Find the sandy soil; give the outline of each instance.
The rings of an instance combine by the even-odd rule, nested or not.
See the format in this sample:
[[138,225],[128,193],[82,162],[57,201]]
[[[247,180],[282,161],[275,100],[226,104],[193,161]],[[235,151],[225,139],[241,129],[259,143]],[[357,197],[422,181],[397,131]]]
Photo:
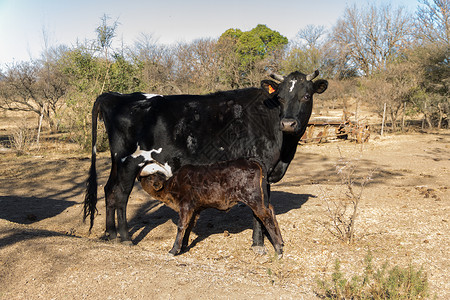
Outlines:
[[[349,275],[362,273],[364,258],[370,249],[377,267],[388,260],[391,266],[423,266],[428,276],[431,294],[439,299],[450,299],[450,242],[449,238],[450,176],[450,130],[433,134],[392,135],[374,139],[363,146],[348,142],[299,146],[296,157],[283,181],[273,186],[272,200],[285,242],[285,254],[282,260],[275,259],[272,246],[267,242],[268,256],[256,256],[251,249],[251,213],[247,207],[236,207],[227,213],[209,210],[203,212],[191,237],[191,244],[187,252],[175,257],[168,255],[176,233],[177,213],[153,200],[136,185],[129,201],[128,216],[134,247],[98,240],[104,229],[104,200],[99,201],[99,213],[92,233],[88,236],[88,225],[81,222],[81,217],[84,183],[89,165],[89,156],[62,151],[45,154],[21,156],[8,152],[0,152],[0,299],[7,299],[269,299],[315,299],[316,278],[325,278],[332,273],[335,259],[339,258],[344,272]],[[371,183],[365,188],[356,227],[356,242],[350,246],[341,242],[327,230],[326,200],[342,196],[342,185],[336,170],[339,153],[356,164],[355,180],[373,171]],[[108,176],[109,158],[103,153],[98,162],[99,184],[104,185]],[[103,197],[101,185],[98,193]]]

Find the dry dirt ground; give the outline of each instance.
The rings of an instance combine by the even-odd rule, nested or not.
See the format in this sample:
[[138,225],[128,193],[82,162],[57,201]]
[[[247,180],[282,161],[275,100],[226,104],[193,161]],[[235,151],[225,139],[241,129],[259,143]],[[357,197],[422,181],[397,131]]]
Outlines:
[[[370,249],[377,267],[387,261],[391,265],[423,267],[428,277],[431,295],[441,299],[450,299],[450,241],[449,237],[450,177],[450,130],[426,134],[392,135],[372,139],[363,146],[348,142],[299,146],[296,157],[284,179],[272,188],[272,199],[285,243],[285,256],[279,260],[274,257],[272,246],[267,242],[268,256],[256,256],[251,249],[251,214],[248,208],[237,206],[227,213],[209,210],[203,212],[191,237],[191,243],[187,252],[175,257],[167,255],[175,238],[177,214],[153,200],[136,185],[129,201],[128,216],[134,247],[98,240],[104,229],[104,204],[102,187],[108,176],[109,159],[106,154],[101,154],[98,163],[99,185],[99,213],[92,233],[88,236],[88,225],[81,222],[81,217],[84,183],[89,165],[89,157],[84,154],[72,154],[55,144],[59,151],[20,156],[10,152],[0,153],[0,299],[287,299],[315,299],[316,278],[328,278],[333,271],[335,259],[339,258],[343,272],[349,276],[362,273],[365,257]],[[356,226],[356,242],[352,245],[343,244],[327,230],[327,201],[343,195],[342,185],[335,169],[340,154],[356,163],[355,180],[372,172],[371,181],[364,191]]]

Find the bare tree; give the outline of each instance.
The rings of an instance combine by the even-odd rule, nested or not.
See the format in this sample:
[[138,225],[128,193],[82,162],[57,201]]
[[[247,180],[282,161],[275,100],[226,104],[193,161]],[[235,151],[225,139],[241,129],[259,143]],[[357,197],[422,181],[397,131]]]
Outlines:
[[202,93],[214,91],[218,89],[219,79],[219,73],[220,67],[219,62],[219,58],[215,50],[216,48],[217,41],[210,39],[199,39],[187,44],[179,44],[176,50],[176,55],[178,64],[177,69],[177,81],[179,86],[182,86],[182,89],[189,93]]
[[242,73],[240,69],[240,60],[236,50],[237,39],[231,37],[223,36],[217,41],[216,52],[218,53],[220,66],[220,77],[222,82],[231,88],[237,88],[243,86],[242,79]]
[[417,11],[415,21],[415,35],[421,40],[430,43],[440,43],[449,46],[450,34],[450,0],[422,0]]
[[384,103],[386,103],[387,111],[391,122],[392,130],[396,130],[396,125],[399,118],[403,111],[404,103],[411,102],[416,92],[420,81],[421,75],[419,67],[411,61],[406,60],[387,64],[384,70],[375,74],[369,78],[364,78],[360,80],[361,86],[359,97],[370,103],[376,108],[378,113],[382,115]]
[[157,44],[157,40],[150,34],[142,33],[139,38],[135,41],[134,46],[130,51],[130,55],[135,65],[140,66],[141,78],[145,89],[157,93],[182,93],[178,86],[174,82],[174,76],[173,72],[175,65],[176,58],[175,60],[174,50],[170,47]]
[[108,24],[108,20],[112,19],[108,15],[104,14],[101,19],[101,23],[96,29],[97,37],[97,41],[104,54],[105,59],[108,60],[108,51],[111,47],[112,43],[113,40],[116,35],[117,28],[120,24],[117,19],[110,25]]
[[53,117],[56,113],[62,103],[62,99],[68,88],[68,80],[61,72],[56,62],[48,61],[44,63],[36,61],[19,63],[9,66],[0,85],[0,108],[15,111],[26,111],[33,112],[40,116],[43,116],[50,126],[51,130],[57,130],[58,125]]
[[101,94],[104,91],[106,83],[109,79],[109,73],[111,65],[109,58],[109,51],[111,47],[113,39],[116,35],[116,31],[119,23],[117,18],[111,25],[108,24],[108,20],[112,19],[107,15],[105,13],[101,19],[101,24],[96,28],[97,36],[97,41],[100,48],[103,51],[106,62],[106,71],[101,90]]
[[306,44],[308,48],[316,48],[316,49],[320,47],[320,39],[324,37],[326,33],[326,29],[325,26],[318,26],[310,24],[303,28],[298,31],[297,36],[298,39],[306,41]]
[[365,8],[359,8],[355,5],[352,7],[347,7],[343,17],[337,23],[332,32],[332,40],[339,54],[339,58],[347,60],[344,64],[356,66],[364,75],[369,75],[378,70],[382,70],[385,66],[387,62],[397,55],[408,43],[410,38],[411,28],[410,16],[401,8],[392,9],[390,5],[379,6],[371,5]]
[[308,25],[300,30],[299,31],[296,37],[297,41],[293,41],[291,47],[285,54],[281,63],[286,74],[295,71],[300,70],[304,72],[312,72],[317,69],[321,69],[321,67],[324,63],[324,53],[322,45],[322,40],[326,33],[325,27],[323,26]]

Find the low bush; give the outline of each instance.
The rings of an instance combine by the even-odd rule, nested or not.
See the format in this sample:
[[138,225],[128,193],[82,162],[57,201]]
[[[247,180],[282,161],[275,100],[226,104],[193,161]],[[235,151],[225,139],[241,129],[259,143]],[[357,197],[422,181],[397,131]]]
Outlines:
[[326,280],[317,279],[317,296],[323,299],[419,299],[423,299],[429,296],[428,289],[428,281],[427,276],[422,267],[418,269],[411,264],[407,267],[394,266],[391,269],[386,261],[379,269],[374,269],[372,262],[372,256],[370,252],[366,255],[364,271],[362,275],[353,275],[350,280],[341,270],[339,259],[335,261],[334,271],[330,279]]

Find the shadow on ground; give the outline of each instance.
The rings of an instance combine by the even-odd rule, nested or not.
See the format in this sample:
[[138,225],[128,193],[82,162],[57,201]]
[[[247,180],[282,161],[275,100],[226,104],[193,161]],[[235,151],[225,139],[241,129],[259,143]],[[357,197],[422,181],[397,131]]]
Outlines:
[[13,222],[21,224],[31,224],[45,219],[54,217],[73,205],[77,204],[77,202],[57,199],[33,197],[11,196],[0,196],[0,218]]
[[[207,209],[202,212],[193,232],[197,233],[197,237],[188,248],[194,247],[199,242],[214,234],[219,234],[225,231],[235,234],[252,228],[253,220],[253,215],[251,209],[246,206],[236,205],[227,212],[219,211],[215,209]],[[141,242],[152,230],[170,220],[177,225],[178,219],[178,215],[176,212],[164,205],[160,206],[160,201],[152,200],[146,203],[139,209],[135,217],[130,220],[130,234],[134,235],[136,232],[140,231],[133,241],[135,245]],[[295,194],[277,191],[271,192],[271,202],[277,215],[284,214],[292,210],[301,208],[302,205],[308,201],[308,199],[316,196],[308,194]]]
[[[0,238],[0,249],[1,249],[13,244],[24,241],[47,237],[64,236],[70,236],[66,233],[46,230],[34,229],[25,229],[27,230],[19,229],[10,229],[6,230],[0,230],[0,235],[4,236]],[[80,238],[73,235],[69,235],[74,238]]]

